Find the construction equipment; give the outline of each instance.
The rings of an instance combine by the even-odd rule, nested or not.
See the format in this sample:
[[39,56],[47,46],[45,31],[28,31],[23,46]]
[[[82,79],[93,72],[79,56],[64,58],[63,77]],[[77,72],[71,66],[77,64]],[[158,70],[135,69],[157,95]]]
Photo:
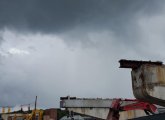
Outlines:
[[8,119],[15,120],[21,119],[26,120],[42,120],[43,114],[43,110],[36,110],[38,109],[34,110],[30,113],[22,112],[24,113],[18,113],[10,114],[8,117]]
[[[19,111],[9,112],[6,114],[5,114],[5,110],[2,109],[4,112],[2,112],[3,114],[1,115],[4,120],[21,120],[19,119],[28,120],[42,120],[43,118],[43,112],[45,111],[38,109],[37,108],[37,97],[36,95],[35,101],[35,105],[34,110],[30,110],[30,103],[28,104],[24,104],[20,105],[21,109]],[[23,110],[23,107],[28,107],[28,110],[26,111]]]
[[[155,105],[144,102],[138,101],[139,100],[125,99],[126,100],[118,99],[114,99],[112,102],[108,115],[106,120],[119,120],[120,115],[119,114],[120,111],[136,110],[139,109],[144,110],[144,111],[148,116],[150,113],[153,114],[156,112],[157,108]],[[123,101],[126,101],[135,102],[124,106],[121,106],[121,104]]]
[[[109,120],[119,120],[119,112],[122,111],[136,110],[139,109],[144,110],[146,114],[152,113],[152,114],[156,112],[157,108],[154,104],[158,105],[163,106],[165,107],[165,66],[162,62],[158,61],[154,62],[150,61],[145,61],[125,60],[123,59],[119,61],[120,63],[120,68],[130,68],[132,69],[131,73],[132,79],[132,86],[134,95],[136,98],[136,100],[122,99],[110,99],[108,103],[107,100],[100,100],[94,99],[96,100],[88,99],[76,99],[75,101],[75,98],[71,99],[70,97],[61,99],[61,107],[66,108],[75,112],[91,115],[97,117],[99,116],[100,118],[105,119],[105,117],[97,115],[97,112],[90,113],[90,108],[94,109],[93,108],[97,109],[94,111],[97,111],[102,108],[105,108],[101,111],[106,111],[104,109],[109,107],[109,111],[107,116],[106,119]],[[124,103],[126,104],[121,104]]]
[[[81,98],[71,97],[67,96],[69,97],[61,97],[60,106],[61,108],[65,108],[72,113],[71,111],[82,114],[95,117],[100,119],[115,120],[119,120],[120,114],[119,116],[119,111],[122,117],[123,117],[124,115],[125,119],[130,119],[136,117],[140,117],[135,115],[137,115],[137,114],[135,110],[144,110],[144,111],[148,116],[150,113],[153,114],[156,112],[157,112],[157,108],[155,105],[145,102],[140,101],[135,99],[120,99],[122,98],[114,99],[103,99],[99,98],[95,99],[91,98]],[[126,111],[132,111],[134,112],[130,113],[131,115],[127,116],[129,113],[129,112]],[[145,115],[144,113],[143,116]]]
[[26,120],[42,120],[43,114],[43,110],[39,110],[35,109],[35,111],[34,109],[30,115],[27,115]]

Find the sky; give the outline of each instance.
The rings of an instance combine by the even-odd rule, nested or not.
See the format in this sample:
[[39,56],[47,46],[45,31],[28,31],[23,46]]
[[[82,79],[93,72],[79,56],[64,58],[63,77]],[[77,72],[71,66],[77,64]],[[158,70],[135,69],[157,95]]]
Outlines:
[[35,96],[38,96],[38,107],[47,108],[53,107],[58,108],[59,106],[60,97],[69,96],[88,98],[134,98],[132,90],[131,75],[131,69],[123,69],[119,68],[119,59],[140,60],[165,61],[164,47],[165,43],[165,0],[79,0],[26,0],[28,1],[16,0],[12,1],[6,0],[0,0],[0,83],[0,106],[12,106],[31,103],[34,104]]

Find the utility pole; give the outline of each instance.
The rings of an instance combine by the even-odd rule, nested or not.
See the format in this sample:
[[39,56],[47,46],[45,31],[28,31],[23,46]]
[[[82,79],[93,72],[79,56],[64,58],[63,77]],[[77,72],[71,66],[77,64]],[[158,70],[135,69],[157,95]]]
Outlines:
[[37,101],[37,97],[36,95],[35,104],[35,109],[36,111]]

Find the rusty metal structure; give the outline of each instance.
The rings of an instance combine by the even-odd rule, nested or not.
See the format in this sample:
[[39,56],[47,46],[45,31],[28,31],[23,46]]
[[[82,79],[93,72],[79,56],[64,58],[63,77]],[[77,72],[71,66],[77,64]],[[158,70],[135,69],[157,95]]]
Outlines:
[[165,66],[162,62],[158,61],[157,62],[145,61],[138,61],[124,60],[120,60],[120,68],[132,68],[131,74],[132,78],[132,85],[134,96],[139,100],[145,101],[151,103],[163,106],[165,107]]
[[48,109],[44,110],[38,109],[34,109],[36,110],[25,111],[21,110],[8,113],[1,113],[0,115],[0,119],[3,120],[57,120],[57,109]]
[[145,116],[145,112],[148,115],[156,112],[157,108],[155,105],[148,103],[136,100],[137,99],[124,99],[118,98],[112,99],[90,98],[85,98],[67,97],[62,97],[60,102],[60,106],[61,108],[65,108],[68,110],[73,112],[91,116],[101,119],[112,120],[123,120],[130,119],[142,116]]
[[142,65],[146,64],[151,65],[157,65],[158,66],[163,65],[163,62],[159,61],[154,62],[150,61],[142,61],[132,60],[128,60],[122,59],[118,62],[120,63],[120,68],[130,68],[135,69],[141,66]]
[[[72,97],[62,97],[60,103],[62,108],[66,108],[70,111],[71,111],[92,116],[102,119],[111,120],[123,120],[135,118],[139,117],[140,113],[136,113],[137,109],[139,109],[144,110],[147,114],[148,112],[153,113],[155,113],[157,108],[154,104],[159,105],[165,107],[165,65],[160,61],[145,61],[127,60],[123,59],[119,61],[120,65],[120,68],[130,68],[132,69],[131,73],[132,79],[132,86],[134,95],[136,98],[136,100],[120,99],[88,99]],[[135,114],[129,113],[132,109],[133,110]],[[124,111],[126,112],[121,112]],[[123,117],[118,117],[121,116]]]
[[[114,99],[112,102],[111,107],[110,105],[110,109],[107,117],[106,120],[119,120],[120,116],[119,112],[122,111],[136,110],[139,109],[144,110],[147,115],[150,115],[150,113],[153,114],[156,112],[157,108],[155,105],[143,102],[136,100],[129,100],[125,99],[125,100],[118,99]],[[124,101],[128,101],[133,102],[133,101],[136,103],[130,103],[127,105],[125,105],[121,106],[121,102],[122,102]]]

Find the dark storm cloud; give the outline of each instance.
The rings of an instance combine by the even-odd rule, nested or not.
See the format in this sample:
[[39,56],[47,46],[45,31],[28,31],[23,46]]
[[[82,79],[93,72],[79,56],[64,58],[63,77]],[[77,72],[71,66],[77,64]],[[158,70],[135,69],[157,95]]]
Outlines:
[[[1,100],[0,105],[14,105],[18,103],[29,103],[35,95],[42,96],[43,98],[41,103],[45,105],[49,104],[54,105],[54,100],[64,95],[72,94],[76,96],[80,95],[89,96],[102,96],[117,95],[114,97],[122,97],[124,89],[127,96],[132,89],[128,89],[128,81],[116,82],[115,79],[119,80],[124,78],[123,76],[126,75],[123,71],[118,71],[118,65],[117,61],[122,58],[143,59],[154,58],[158,59],[164,57],[163,48],[164,50],[164,36],[154,41],[153,36],[155,37],[164,35],[163,30],[159,29],[165,24],[162,21],[156,30],[156,25],[152,26],[155,22],[152,21],[148,22],[150,17],[156,15],[162,15],[162,6],[164,2],[163,0],[119,0],[26,0],[16,0],[12,1],[6,0],[0,0],[0,42],[4,40],[3,44],[0,44],[0,77],[1,83],[0,92],[2,100]],[[26,50],[30,51],[29,56],[9,54],[9,50],[14,47],[17,50]],[[85,47],[93,41],[95,49],[81,49],[81,47],[77,47],[73,41],[81,41]],[[116,84],[123,88],[116,92],[114,92]],[[138,25],[139,18],[145,18],[142,22],[141,26]],[[73,46],[73,50],[70,50],[70,46],[65,46],[67,42]],[[91,88],[91,84],[86,84],[90,82],[96,83]],[[163,57],[155,57],[158,53]],[[159,49],[152,49],[156,46],[159,46]],[[47,100],[52,96],[53,99],[49,99],[49,103]],[[157,22],[162,20],[153,20]],[[129,79],[130,75],[125,77]],[[122,77],[118,75],[124,74]],[[111,91],[111,93],[107,92],[105,91]],[[156,31],[158,32],[155,36]],[[1,62],[1,57],[3,58]],[[65,87],[65,89],[60,89]]]
[[130,0],[92,0],[49,0],[46,1],[42,0],[29,0],[25,1],[19,0],[14,1],[4,0],[0,0],[0,25],[1,29],[5,27],[13,28],[17,30],[27,30],[35,32],[63,32],[72,29],[77,26],[82,27],[81,29],[89,30],[92,29],[96,30],[109,29],[120,32],[129,24],[133,24],[132,20],[139,10],[145,13],[149,14],[157,11],[158,7],[157,8],[158,2],[153,0],[144,0],[146,1],[140,0],[136,1]]
[[3,40],[2,33],[0,31],[0,45]]
[[139,40],[139,27],[137,23],[137,19],[142,16],[151,16],[157,13],[162,9],[161,5],[163,1],[147,0],[89,0],[46,0],[48,1],[40,0],[30,0],[24,1],[18,0],[14,1],[4,0],[0,2],[0,29],[6,28],[13,29],[23,33],[30,32],[32,33],[57,34],[63,37],[64,41],[69,44],[73,44],[73,41],[80,41],[85,47],[89,45],[93,45],[93,43],[90,39],[88,35],[89,33],[94,32],[111,31],[116,37],[115,41],[117,44],[120,42],[127,45],[132,46],[132,44],[136,44]]

